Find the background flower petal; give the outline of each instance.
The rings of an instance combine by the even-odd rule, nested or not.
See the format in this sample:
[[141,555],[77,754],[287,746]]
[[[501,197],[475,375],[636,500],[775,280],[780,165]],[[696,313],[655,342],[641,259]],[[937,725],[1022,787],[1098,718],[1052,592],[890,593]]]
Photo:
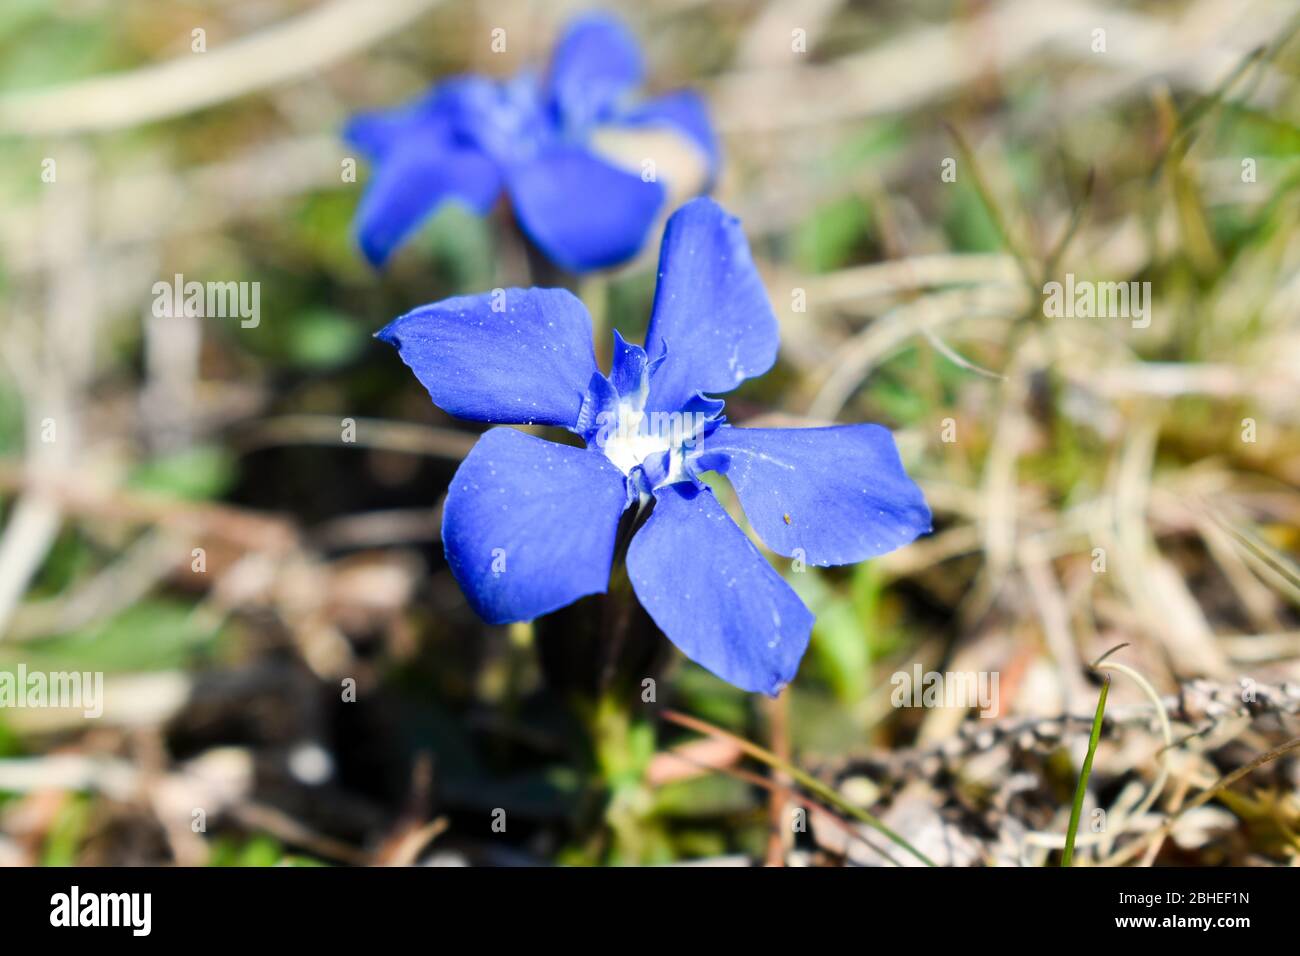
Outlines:
[[356,214],[355,227],[358,242],[369,261],[376,266],[382,265],[402,241],[445,200],[459,200],[482,215],[490,209],[501,189],[500,176],[494,163],[476,149],[449,145],[433,135],[416,135],[408,138],[398,147],[387,153],[374,172]]
[[641,55],[635,39],[618,19],[603,13],[593,13],[578,17],[570,23],[555,47],[547,80],[551,101],[563,126],[581,129],[607,112],[623,94],[641,83],[644,68]]
[[417,135],[423,130],[436,129],[447,125],[442,119],[442,96],[440,88],[435,88],[413,100],[395,107],[363,112],[352,116],[344,127],[343,140],[376,161],[384,157],[411,135]]
[[473,74],[462,74],[444,78],[426,92],[395,107],[358,113],[349,120],[343,131],[344,141],[378,161],[413,137],[432,136],[447,144],[460,145],[479,145],[493,133],[493,115],[507,104],[511,86],[486,77]]
[[394,346],[440,408],[458,417],[485,422],[574,426],[588,385],[596,369],[590,319],[583,304],[567,290],[510,288],[479,295],[452,298],[411,311],[392,322],[376,336]]
[[725,471],[756,533],[772,550],[787,556],[799,555],[811,565],[834,565],[861,561],[894,550],[931,530],[931,514],[920,489],[905,472],[890,431],[874,424],[858,424],[819,428],[765,429],[722,426],[704,442],[702,466]]
[[661,630],[684,654],[728,682],[745,690],[775,694],[794,677],[809,640],[814,616],[722,508],[710,490],[695,492],[693,486],[674,485],[659,491],[653,513],[631,542],[627,559],[628,572],[639,599]]
[[716,176],[720,162],[720,147],[705,104],[702,98],[692,91],[682,90],[649,100],[629,110],[617,120],[626,125],[637,127],[669,126],[685,134],[701,151],[707,159],[708,176],[710,183]]
[[645,347],[652,361],[668,349],[671,353],[652,380],[649,409],[676,411],[697,391],[713,394],[729,392],[747,378],[763,374],[774,364],[779,344],[778,325],[739,222],[709,198],[698,198],[682,206],[669,218],[661,247],[658,282]]
[[509,174],[508,185],[520,224],[531,239],[550,259],[570,271],[581,272],[615,265],[633,257],[641,248],[663,202],[664,190],[658,182],[644,182],[639,175],[611,165],[581,147],[566,145],[551,148]]
[[552,443],[508,427],[486,431],[460,466],[447,492],[442,529],[445,553],[452,572],[474,610],[488,622],[497,624],[531,619],[564,606],[585,595],[604,591],[608,584],[617,528],[627,500],[623,476],[603,455],[584,449]]

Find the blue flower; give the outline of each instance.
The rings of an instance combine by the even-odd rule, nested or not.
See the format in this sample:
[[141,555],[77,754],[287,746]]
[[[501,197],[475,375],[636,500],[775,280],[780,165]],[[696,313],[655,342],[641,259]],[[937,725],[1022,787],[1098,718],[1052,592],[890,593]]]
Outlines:
[[551,260],[574,273],[605,267],[627,260],[639,251],[664,202],[665,186],[608,162],[592,149],[593,134],[610,128],[645,129],[666,127],[683,135],[703,154],[711,180],[718,162],[718,148],[703,103],[693,93],[682,91],[636,104],[627,103],[627,94],[641,82],[643,69],[636,42],[616,20],[597,13],[573,20],[558,43],[545,79],[527,72],[503,82],[472,75],[453,77],[404,107],[354,116],[344,133],[346,141],[372,158],[377,168],[357,213],[356,230],[361,249],[375,266],[382,265],[401,242],[445,200],[456,199],[483,215],[490,210],[503,188],[509,193],[518,221],[529,237]]
[[658,626],[687,656],[739,688],[776,694],[795,674],[808,642],[814,617],[724,509],[700,475],[709,470],[726,474],[755,532],[772,551],[819,566],[853,563],[891,551],[931,529],[931,515],[921,492],[904,471],[890,432],[870,423],[801,429],[739,428],[725,423],[717,395],[769,370],[776,358],[779,328],[737,220],[706,198],[684,204],[668,221],[661,249],[659,277],[645,349],[615,336],[611,375],[597,369],[589,317],[581,302],[564,289],[518,289],[454,298],[413,310],[377,334],[395,347],[439,407],[456,416],[484,422],[537,424],[564,427],[584,439],[585,448],[551,442],[508,427],[487,430],[461,464],[447,492],[442,535],[448,564],[473,608],[491,624],[533,619],[608,587],[619,522],[628,507],[653,508],[627,548],[627,570],[637,597]]

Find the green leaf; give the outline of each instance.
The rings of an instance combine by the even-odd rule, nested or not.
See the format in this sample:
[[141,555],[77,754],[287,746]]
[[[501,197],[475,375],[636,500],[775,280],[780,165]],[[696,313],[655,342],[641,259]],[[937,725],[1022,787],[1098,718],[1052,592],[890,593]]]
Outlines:
[[195,652],[212,643],[216,636],[195,622],[189,606],[173,601],[151,600],[137,603],[104,623],[84,630],[16,646],[0,645],[0,669],[11,670],[20,661],[26,662],[28,669],[67,670],[102,670],[106,672],[133,672],[173,669],[185,665]]
[[236,471],[234,463],[228,451],[216,446],[199,446],[149,461],[137,467],[128,480],[127,485],[136,490],[172,496],[189,500],[207,500],[220,496],[232,485]]
[[272,838],[264,835],[256,835],[241,844],[230,838],[214,840],[208,866],[217,867],[269,867],[277,865],[283,859],[284,851],[280,844]]
[[88,796],[78,795],[70,798],[59,808],[41,851],[40,865],[47,867],[62,867],[75,865],[77,861],[77,852],[86,834],[90,812],[90,802]]
[[750,810],[755,804],[751,785],[737,778],[715,773],[666,784],[656,789],[654,796],[654,811],[661,816],[686,819],[713,817]]
[[448,202],[443,204],[433,218],[420,232],[421,243],[434,257],[436,270],[456,289],[479,290],[492,286],[494,249],[491,230],[486,219],[457,202]]
[[856,197],[847,197],[816,210],[799,228],[794,237],[796,259],[804,269],[817,273],[827,272],[848,264],[854,257],[855,250],[869,238],[872,226],[871,212],[865,203]]
[[369,337],[368,331],[355,319],[342,313],[327,309],[317,309],[301,313],[295,317],[287,348],[289,360],[299,366],[319,371],[328,370],[342,365],[354,358],[361,351]]

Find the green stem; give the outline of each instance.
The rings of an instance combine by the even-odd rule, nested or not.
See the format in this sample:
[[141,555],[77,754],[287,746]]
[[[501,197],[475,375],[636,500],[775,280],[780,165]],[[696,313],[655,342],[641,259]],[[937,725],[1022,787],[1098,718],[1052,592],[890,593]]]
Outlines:
[[635,717],[624,700],[606,692],[588,706],[588,721],[597,770],[606,792],[604,822],[613,840],[609,857],[612,862],[623,864],[652,862],[656,842],[653,824],[653,797],[645,782],[645,771],[654,752],[654,731],[652,725]]
[[1060,864],[1063,868],[1071,866],[1073,856],[1075,841],[1094,757],[1099,743],[1103,721],[1105,706],[1111,679],[1108,673],[1104,678],[1092,727],[1087,753],[1081,771],[1074,797],[1063,856]]

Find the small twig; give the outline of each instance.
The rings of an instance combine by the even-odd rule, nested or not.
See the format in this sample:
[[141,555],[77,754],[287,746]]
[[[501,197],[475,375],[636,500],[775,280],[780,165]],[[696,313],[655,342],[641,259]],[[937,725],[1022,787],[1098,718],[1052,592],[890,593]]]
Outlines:
[[815,778],[792,765],[781,761],[769,752],[745,739],[694,717],[671,710],[663,710],[659,715],[664,719],[697,732],[732,740],[749,756],[775,769],[785,772],[801,786],[823,798],[833,805],[879,831],[890,840],[913,855],[927,866],[936,867],[934,862],[875,816],[846,800],[838,793]]
[[1177,811],[1171,814],[1162,826],[1139,838],[1104,862],[1105,866],[1118,866],[1140,853],[1153,840],[1165,838],[1171,834],[1177,822],[1183,815],[1213,799],[1217,794],[1262,766],[1300,748],[1300,736],[1256,757],[1246,764],[1226,775],[1213,785],[1199,794]]
[[188,53],[176,59],[126,73],[76,82],[47,90],[25,91],[0,97],[0,129],[26,135],[50,135],[119,129],[178,116],[286,82],[320,69],[406,26],[442,0],[388,0],[384,4],[365,0],[337,0],[198,56]]
[[1005,246],[1016,262],[1026,286],[1032,296],[1037,295],[1041,285],[1030,268],[1028,255],[1019,244],[996,201],[981,171],[980,166],[971,147],[959,129],[954,125],[945,122],[945,128],[954,141],[967,168],[977,194]]
[[[784,825],[786,811],[791,804],[788,794],[773,789],[769,806],[770,835],[768,843],[767,862],[769,866],[783,866],[787,851],[786,829]],[[766,702],[773,753],[781,760],[789,762],[791,757],[789,727],[789,695],[782,695]],[[789,781],[785,774],[777,774],[777,781],[787,788]]]
[[812,813],[830,822],[847,836],[859,842],[895,866],[902,866],[885,848],[878,846],[847,821],[815,799],[805,794],[796,793],[791,787],[741,768],[698,760],[679,748],[662,752],[661,756],[666,756],[711,771],[715,771],[763,789],[770,793],[774,802],[779,800],[786,806],[796,803],[804,803]]
[[459,461],[464,458],[477,440],[476,434],[450,429],[369,418],[354,418],[356,441],[343,444],[340,416],[302,414],[277,417],[263,421],[237,438],[236,443],[240,450],[246,452],[279,445],[306,444],[379,449],[392,452],[425,455]]

